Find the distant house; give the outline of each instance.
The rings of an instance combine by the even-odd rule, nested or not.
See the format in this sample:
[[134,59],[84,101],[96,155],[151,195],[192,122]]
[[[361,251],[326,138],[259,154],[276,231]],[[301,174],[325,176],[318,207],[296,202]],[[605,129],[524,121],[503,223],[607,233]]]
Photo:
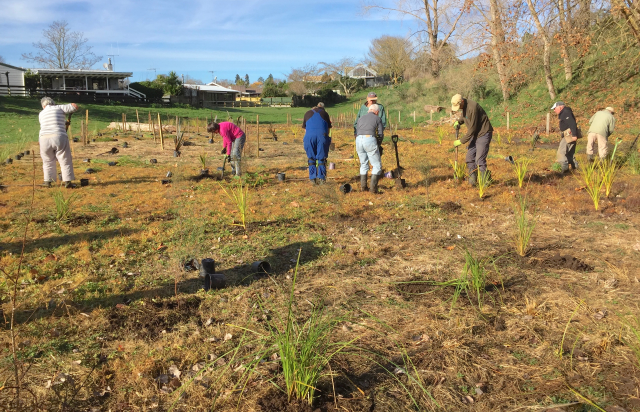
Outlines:
[[24,75],[27,70],[26,69],[6,64],[7,63],[0,63],[0,95],[25,96],[27,93],[25,89],[25,80]]
[[126,100],[145,100],[147,95],[130,88],[126,80],[134,74],[130,72],[114,72],[110,61],[104,65],[105,70],[63,69],[32,69],[34,74],[39,76],[40,84],[37,93],[43,95],[57,95],[84,96],[94,100],[109,100],[115,98]]
[[255,87],[249,88],[243,85],[231,85],[228,87],[241,93],[237,96],[237,100],[242,101],[248,101],[259,102],[263,87],[262,85]]
[[[202,107],[225,106],[233,106],[236,100],[236,97],[242,93],[238,91],[228,88],[212,82],[204,85],[183,84],[184,90],[183,96],[178,96],[175,102],[197,105]],[[172,96],[171,101],[174,102],[174,96]]]
[[348,77],[359,79],[363,79],[367,87],[372,87],[380,85],[385,83],[384,78],[379,76],[376,71],[363,64],[359,64],[347,73]]

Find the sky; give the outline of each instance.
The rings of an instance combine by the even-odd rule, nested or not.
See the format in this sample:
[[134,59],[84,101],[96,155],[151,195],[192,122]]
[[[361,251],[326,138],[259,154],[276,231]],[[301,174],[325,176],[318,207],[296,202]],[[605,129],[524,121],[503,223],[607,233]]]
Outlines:
[[[361,0],[326,0],[319,2],[303,0],[245,0],[225,1],[213,0],[155,1],[139,0],[0,0],[0,54],[7,64],[28,68],[37,68],[34,64],[21,59],[22,53],[37,52],[32,43],[43,40],[42,32],[55,20],[67,20],[70,30],[83,32],[94,53],[104,58],[94,68],[100,68],[110,54],[116,71],[132,72],[131,82],[154,78],[156,74],[165,74],[170,71],[207,82],[217,79],[235,79],[236,73],[243,77],[248,74],[252,82],[271,73],[276,78],[285,79],[292,69],[322,61],[330,63],[345,57],[364,59],[372,40],[383,35],[408,36],[416,23],[382,13],[363,15]],[[380,0],[380,4],[390,4],[392,0]]]

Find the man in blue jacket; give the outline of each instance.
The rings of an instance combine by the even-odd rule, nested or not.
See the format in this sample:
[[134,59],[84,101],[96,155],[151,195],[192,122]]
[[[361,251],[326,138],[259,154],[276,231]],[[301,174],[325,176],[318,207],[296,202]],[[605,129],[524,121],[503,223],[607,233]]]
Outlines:
[[331,126],[331,122],[327,113],[324,109],[324,103],[318,103],[318,105],[310,110],[305,114],[302,127],[305,129],[305,135],[303,141],[304,148],[308,156],[309,178],[312,184],[326,183],[326,162],[328,155],[331,139],[329,136],[329,129]]

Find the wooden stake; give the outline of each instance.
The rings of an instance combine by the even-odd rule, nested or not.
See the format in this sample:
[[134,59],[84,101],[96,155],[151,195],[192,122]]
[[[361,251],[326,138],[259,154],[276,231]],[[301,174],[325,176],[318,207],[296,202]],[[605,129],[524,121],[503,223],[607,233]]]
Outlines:
[[123,132],[126,130],[125,121],[126,123],[125,116],[125,115],[126,114],[122,113],[122,130]]
[[416,120],[416,114],[414,109],[413,114],[413,121],[415,124]]
[[159,133],[161,146],[161,150],[164,150],[164,141],[162,127],[161,118],[159,113],[158,112],[158,117]]
[[199,117],[197,117],[196,120],[196,133],[200,134],[199,133]]
[[85,123],[88,131],[89,119],[89,110],[87,109],[85,113],[86,121],[85,119]]
[[547,136],[549,135],[550,131],[550,113],[547,113],[546,120],[546,132]]
[[506,127],[508,131],[510,128],[510,114],[511,113],[507,112],[507,125]]
[[136,109],[137,125],[137,131],[140,132],[140,121],[139,116],[138,109]]
[[257,156],[259,159],[260,155],[260,144],[259,125],[259,115],[256,115],[256,122],[257,140]]
[[[67,133],[69,144],[71,148],[72,154],[72,156],[75,156],[74,151],[72,134],[71,125],[70,123],[69,126],[67,129]],[[82,121],[81,122],[82,124]]]

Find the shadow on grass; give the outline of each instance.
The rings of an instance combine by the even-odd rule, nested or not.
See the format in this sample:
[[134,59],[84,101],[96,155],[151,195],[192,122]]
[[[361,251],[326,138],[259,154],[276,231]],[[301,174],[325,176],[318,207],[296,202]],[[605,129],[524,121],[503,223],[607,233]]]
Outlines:
[[[182,296],[193,294],[203,288],[203,280],[196,271],[184,272],[179,276],[184,279],[176,283],[172,280],[168,280],[153,288],[126,293],[88,299],[70,300],[61,301],[53,300],[48,303],[42,303],[40,307],[27,309],[16,312],[16,322],[21,323],[31,322],[38,319],[53,316],[64,316],[68,310],[84,312],[99,308],[112,308],[119,303],[127,305],[139,300],[174,296],[176,291]],[[316,260],[325,253],[325,248],[317,245],[313,241],[297,242],[277,248],[271,249],[268,255],[259,259],[269,262],[271,266],[269,276],[257,273],[252,268],[252,262],[235,266],[218,272],[225,274],[228,289],[240,285],[247,286],[258,280],[281,276],[295,267],[298,251],[301,247],[300,265],[303,266]]]
[[[141,231],[138,229],[115,229],[103,231],[84,232],[65,235],[48,237],[27,242],[25,246],[25,253],[31,252],[37,249],[51,249],[63,245],[72,244],[84,241],[90,241],[98,239],[106,239],[121,236],[128,236]],[[0,252],[7,252],[19,254],[22,249],[22,241],[0,243]]]

